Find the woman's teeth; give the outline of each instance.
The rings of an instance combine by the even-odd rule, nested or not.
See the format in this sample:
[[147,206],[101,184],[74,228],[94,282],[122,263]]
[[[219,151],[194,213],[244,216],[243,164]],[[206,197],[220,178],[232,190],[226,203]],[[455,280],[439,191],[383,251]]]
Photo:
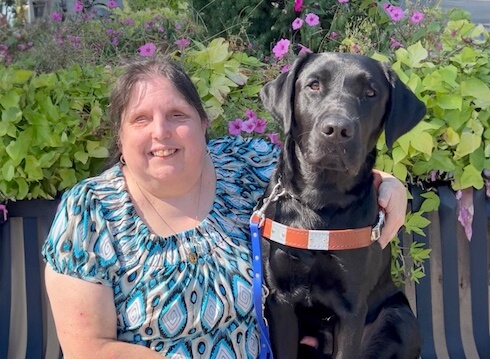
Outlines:
[[152,152],[154,156],[159,157],[166,157],[171,155],[176,152],[176,149],[170,149],[168,150],[160,150]]

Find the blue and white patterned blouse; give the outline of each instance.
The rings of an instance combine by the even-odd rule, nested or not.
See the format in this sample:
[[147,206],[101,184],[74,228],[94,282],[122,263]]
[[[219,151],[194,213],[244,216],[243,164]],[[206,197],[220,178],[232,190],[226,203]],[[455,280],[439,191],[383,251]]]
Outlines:
[[[259,338],[252,303],[252,288],[251,248],[248,225],[253,208],[268,183],[277,159],[278,149],[262,139],[226,138],[209,141],[209,146],[217,177],[216,194],[212,210],[196,228],[164,238],[152,233],[138,215],[130,199],[119,163],[98,176],[83,181],[65,193],[42,251],[46,262],[57,272],[112,287],[117,314],[117,340],[143,345],[172,358],[257,358]],[[191,252],[198,255],[197,264],[188,259]]]

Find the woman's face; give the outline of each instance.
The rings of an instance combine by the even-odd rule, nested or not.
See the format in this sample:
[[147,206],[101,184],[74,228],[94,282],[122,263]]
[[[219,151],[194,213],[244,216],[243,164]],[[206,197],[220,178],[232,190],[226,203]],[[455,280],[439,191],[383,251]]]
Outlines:
[[121,150],[128,169],[138,183],[144,183],[148,189],[156,191],[172,191],[177,194],[196,182],[201,174],[206,147],[205,142],[205,127],[196,109],[187,102],[176,88],[168,79],[161,77],[156,77],[147,82],[141,82],[134,88],[129,105],[122,115],[120,138]]

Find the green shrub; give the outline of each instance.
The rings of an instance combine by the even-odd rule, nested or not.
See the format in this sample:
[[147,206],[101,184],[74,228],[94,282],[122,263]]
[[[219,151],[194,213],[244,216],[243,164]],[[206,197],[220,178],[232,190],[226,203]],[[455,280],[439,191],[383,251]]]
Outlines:
[[53,198],[82,179],[99,172],[108,154],[108,148],[111,137],[109,129],[102,120],[105,116],[108,98],[108,84],[112,75],[102,67],[81,67],[77,65],[69,70],[60,70],[54,73],[37,75],[31,71],[0,66],[0,136],[2,144],[0,148],[0,201],[42,198]]

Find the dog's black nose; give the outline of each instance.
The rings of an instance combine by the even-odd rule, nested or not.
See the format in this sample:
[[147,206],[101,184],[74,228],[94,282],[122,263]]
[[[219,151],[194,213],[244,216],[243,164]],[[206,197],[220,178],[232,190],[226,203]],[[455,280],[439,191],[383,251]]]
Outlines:
[[322,132],[326,135],[328,139],[337,141],[341,142],[349,140],[353,137],[355,129],[354,124],[350,121],[346,119],[338,118],[333,119],[326,120],[322,125]]

